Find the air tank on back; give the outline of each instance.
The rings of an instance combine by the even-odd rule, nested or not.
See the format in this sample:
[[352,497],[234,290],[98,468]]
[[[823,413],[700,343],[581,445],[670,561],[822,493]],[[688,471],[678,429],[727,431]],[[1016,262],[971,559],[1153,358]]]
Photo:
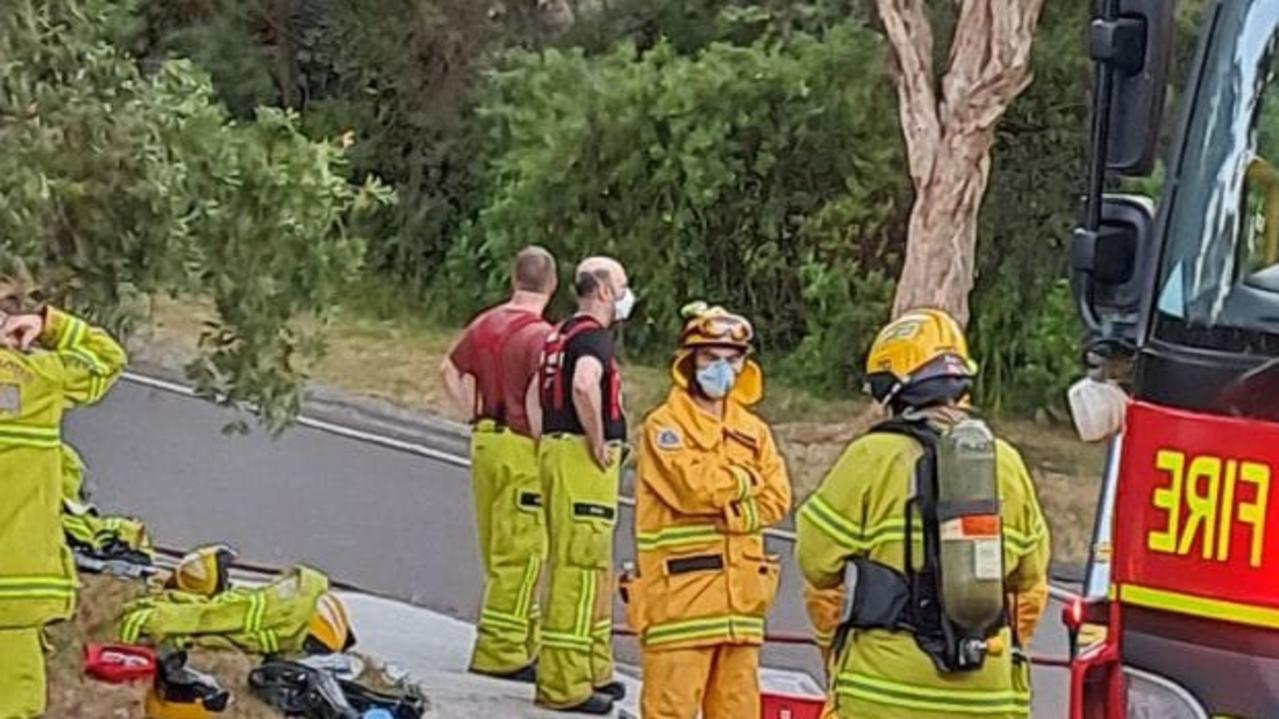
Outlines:
[[941,542],[940,552],[942,604],[948,617],[971,637],[983,637],[1000,619],[1004,607],[1003,558],[994,436],[985,423],[976,419],[965,419],[946,432],[939,441],[937,458],[938,506]]

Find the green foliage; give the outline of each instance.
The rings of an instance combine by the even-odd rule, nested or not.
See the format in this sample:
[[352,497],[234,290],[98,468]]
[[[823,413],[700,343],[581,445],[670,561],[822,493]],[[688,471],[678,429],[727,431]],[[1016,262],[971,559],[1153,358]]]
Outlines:
[[[891,87],[878,68],[883,47],[867,29],[846,24],[819,38],[804,34],[744,47],[716,43],[694,57],[680,56],[665,42],[642,54],[627,44],[604,56],[588,57],[579,51],[514,54],[489,80],[477,116],[483,139],[480,168],[484,206],[450,249],[446,273],[435,283],[435,293],[458,318],[496,297],[505,289],[505,266],[513,252],[529,242],[546,246],[569,265],[590,253],[613,253],[629,267],[641,300],[640,318],[627,329],[628,346],[650,354],[668,351],[679,307],[693,297],[725,302],[759,322],[763,350],[780,355],[813,334],[806,352],[831,360],[861,341],[835,322],[884,313],[883,282],[863,277],[866,257],[878,263],[890,222],[898,216],[906,192],[893,116],[882,111],[893,102]],[[843,336],[844,348],[834,348],[827,331]]]
[[1009,108],[998,129],[989,187],[982,214],[978,250],[978,274],[973,297],[974,315],[970,328],[975,352],[983,368],[978,388],[978,403],[995,410],[1028,410],[1064,404],[1064,389],[1078,372],[1078,322],[1065,285],[1068,237],[1078,218],[1087,157],[1089,118],[1089,64],[1084,53],[1089,7],[1079,3],[1049,3],[1045,8],[1034,52],[1035,83]]
[[215,100],[208,79],[185,62],[164,63],[153,75],[141,76],[135,62],[109,42],[122,8],[109,0],[22,0],[0,19],[0,138],[0,251],[18,254],[49,278],[64,302],[120,330],[126,329],[139,296],[160,292],[203,291],[214,296],[219,314],[202,339],[203,355],[190,369],[205,395],[258,404],[265,425],[278,431],[298,409],[300,385],[296,356],[316,350],[291,320],[329,307],[360,261],[363,243],[347,227],[352,211],[370,210],[390,196],[373,180],[356,189],[346,183],[343,152],[336,144],[311,142],[299,132],[297,116],[264,110],[255,123],[233,124]]

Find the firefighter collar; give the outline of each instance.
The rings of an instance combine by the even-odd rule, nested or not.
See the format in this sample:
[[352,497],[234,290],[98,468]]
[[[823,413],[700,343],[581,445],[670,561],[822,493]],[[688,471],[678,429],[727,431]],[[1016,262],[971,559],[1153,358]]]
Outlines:
[[730,396],[725,403],[725,414],[722,420],[709,414],[697,406],[689,392],[677,387],[672,389],[666,402],[666,410],[658,420],[655,439],[658,449],[666,451],[678,451],[690,446],[702,450],[712,450],[726,439],[732,439],[753,449],[762,445],[758,435],[761,424],[755,416]]

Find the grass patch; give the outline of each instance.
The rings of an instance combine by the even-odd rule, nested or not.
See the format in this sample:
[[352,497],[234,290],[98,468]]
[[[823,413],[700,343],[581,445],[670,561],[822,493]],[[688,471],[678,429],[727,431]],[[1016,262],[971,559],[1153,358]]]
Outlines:
[[[79,597],[79,607],[74,621],[51,625],[48,635],[52,650],[48,658],[49,686],[49,705],[47,716],[62,719],[142,718],[147,684],[111,685],[99,682],[83,675],[81,650],[87,642],[115,642],[115,625],[125,603],[144,594],[146,589],[142,583],[85,574]],[[225,719],[278,719],[280,713],[251,696],[246,679],[255,662],[241,652],[194,649],[189,652],[191,666],[212,675],[233,694],[233,703],[219,717]]]
[[[463,420],[446,401],[437,379],[437,369],[458,330],[433,322],[426,313],[402,301],[386,286],[369,286],[351,294],[352,302],[336,310],[330,324],[316,328],[327,344],[327,354],[306,369],[315,381],[412,409]],[[1105,450],[1081,444],[1067,428],[1041,425],[1024,419],[1005,417],[991,420],[996,431],[1021,449],[1039,487],[1039,495],[1053,532],[1054,554],[1059,561],[1077,562],[1083,560],[1090,537]],[[811,492],[848,443],[875,421],[868,401],[820,396],[800,388],[772,381],[759,412],[771,422],[799,499]],[[173,346],[192,352],[204,322],[213,315],[210,306],[196,302],[157,298],[149,327],[140,335],[143,343]],[[667,368],[628,363],[624,368],[625,405],[634,425],[667,394],[670,378]]]

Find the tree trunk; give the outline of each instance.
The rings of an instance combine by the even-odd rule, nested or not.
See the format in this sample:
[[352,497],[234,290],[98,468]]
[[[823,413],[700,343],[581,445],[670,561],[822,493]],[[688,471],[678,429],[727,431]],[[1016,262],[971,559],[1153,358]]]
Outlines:
[[302,97],[299,66],[297,56],[297,29],[295,25],[296,9],[294,0],[268,0],[263,14],[268,26],[271,42],[271,74],[284,108],[297,110],[302,108]]
[[915,191],[904,267],[897,286],[893,310],[894,317],[921,306],[946,310],[965,326],[969,318],[968,296],[973,286],[979,212],[990,174],[990,157],[996,122],[1031,81],[1030,63],[1033,35],[1045,0],[961,0],[945,75],[938,90],[933,65],[933,40],[925,0],[875,0],[896,62],[896,88],[910,174]]
[[969,318],[968,300],[974,279],[979,210],[989,180],[991,135],[984,137],[949,136],[945,139],[933,157],[930,176],[917,190],[908,230],[909,239],[904,265],[897,287],[893,310],[895,317],[915,308],[928,307],[945,310],[965,326]]

